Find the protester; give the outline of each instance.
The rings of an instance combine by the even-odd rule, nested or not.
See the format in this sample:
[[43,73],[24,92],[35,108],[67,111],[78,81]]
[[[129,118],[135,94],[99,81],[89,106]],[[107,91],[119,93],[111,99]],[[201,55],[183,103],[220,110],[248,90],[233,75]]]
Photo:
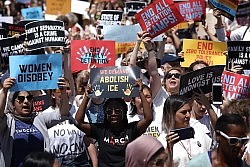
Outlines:
[[132,141],[145,132],[147,128],[151,123],[153,118],[151,109],[142,91],[141,86],[142,85],[141,80],[137,80],[136,84],[139,85],[140,93],[140,97],[142,100],[144,114],[144,118],[138,121],[132,123],[128,123],[127,118],[127,105],[123,99],[119,98],[111,98],[106,101],[104,107],[105,114],[105,118],[104,123],[100,124],[91,124],[84,122],[84,120],[87,104],[89,100],[88,94],[91,92],[91,87],[88,85],[85,96],[77,112],[76,116],[76,120],[78,123],[78,128],[85,132],[89,136],[97,140],[99,146],[98,161],[99,166],[125,166],[125,150],[128,143]]

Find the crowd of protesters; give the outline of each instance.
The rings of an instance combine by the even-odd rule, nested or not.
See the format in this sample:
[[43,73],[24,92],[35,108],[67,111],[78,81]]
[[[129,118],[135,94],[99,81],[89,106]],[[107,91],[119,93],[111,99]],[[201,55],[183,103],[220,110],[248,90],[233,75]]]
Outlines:
[[[130,98],[98,98],[89,96],[93,91],[90,82],[90,69],[72,73],[70,58],[70,40],[103,40],[103,35],[98,32],[99,19],[102,10],[116,10],[123,11],[127,1],[117,0],[91,0],[87,15],[72,13],[55,16],[56,20],[64,21],[66,43],[65,47],[49,47],[38,50],[44,53],[61,53],[63,57],[63,77],[58,78],[58,89],[48,90],[23,91],[10,92],[11,87],[15,85],[16,78],[10,77],[8,69],[2,69],[1,74],[0,107],[0,166],[6,167],[27,166],[43,166],[102,167],[147,167],[151,166],[174,167],[197,166],[230,167],[243,167],[250,166],[250,146],[249,142],[250,110],[250,98],[229,99],[222,94],[222,105],[214,105],[210,99],[214,99],[211,92],[205,93],[201,90],[193,92],[190,97],[179,94],[180,86],[180,78],[184,75],[210,66],[203,60],[194,61],[187,69],[180,65],[185,61],[185,53],[183,49],[183,38],[224,42],[231,41],[250,41],[250,14],[243,19],[237,17],[232,21],[222,15],[220,10],[211,8],[206,2],[206,13],[212,13],[216,22],[212,32],[205,23],[202,27],[207,35],[202,36],[198,32],[199,24],[191,20],[188,23],[188,28],[180,30],[176,28],[171,28],[162,34],[162,41],[153,41],[148,32],[144,31],[137,32],[134,48],[125,53],[117,54],[116,66],[124,66],[139,67],[141,71],[140,77],[136,79],[134,86],[139,88],[139,96]],[[21,9],[38,6],[42,6],[44,16],[46,12],[46,0],[32,0],[25,4],[12,0],[0,0],[0,16],[12,16],[14,25],[24,19],[21,13]],[[33,98],[46,94],[49,98],[47,110],[34,112]],[[224,70],[250,77],[247,70],[240,66],[232,64]],[[124,14],[121,23],[124,26],[137,24],[135,17]],[[191,129],[194,134],[191,138],[183,138],[176,130]],[[148,5],[154,2],[140,0]],[[63,130],[68,135],[59,135]],[[67,143],[70,148],[62,147]],[[241,0],[239,4],[249,2]],[[28,54],[38,53],[32,51]],[[227,57],[227,52],[223,55]]]

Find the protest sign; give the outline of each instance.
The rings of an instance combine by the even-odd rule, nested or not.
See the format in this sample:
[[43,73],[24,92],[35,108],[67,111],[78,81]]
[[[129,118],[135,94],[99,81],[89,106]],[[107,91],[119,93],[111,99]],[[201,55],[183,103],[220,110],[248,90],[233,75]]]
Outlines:
[[232,21],[233,21],[236,14],[236,11],[238,6],[239,0],[208,0],[209,5],[213,8],[217,8],[217,9],[221,10],[222,15],[223,15],[228,18]]
[[146,7],[141,11],[135,15],[135,17],[139,23],[142,29],[143,30],[148,32],[152,38],[157,36],[162,33],[180,23],[184,21],[183,18],[173,2],[174,1],[164,0],[157,0],[150,5]]
[[13,24],[13,16],[0,16],[0,27],[2,27],[2,23],[4,22],[8,23]]
[[228,56],[227,63],[228,69],[231,69],[231,64],[233,61],[234,65],[240,65],[245,69],[250,69],[250,41],[229,41],[227,42],[228,48]]
[[24,4],[30,4],[31,0],[16,0],[16,2]]
[[25,33],[25,28],[24,26],[16,25],[17,24],[2,23],[2,27],[6,29],[7,33],[7,36],[10,37],[11,37],[16,34],[21,34]]
[[135,97],[139,96],[139,91],[138,87],[134,87],[133,85],[135,84],[135,80],[140,77],[140,69],[137,67],[126,66],[122,66],[120,67],[108,67],[96,68],[92,68],[90,72],[90,85],[91,83],[93,89],[93,93],[91,96],[95,97],[112,98],[131,97]]
[[188,1],[183,1],[175,2],[176,7],[178,8],[180,12],[184,19],[184,21],[194,20],[195,21],[200,21],[203,15],[204,18],[205,12],[205,1],[203,0],[190,0]]
[[34,50],[50,46],[50,47],[63,46],[65,45],[65,40],[64,23],[61,21],[57,21],[45,20],[43,21],[36,21],[29,23],[25,25],[25,29],[27,36],[27,49],[30,50]]
[[51,100],[50,94],[44,94],[46,95],[39,96],[35,96],[33,99],[33,111],[36,112],[41,112],[50,107],[51,103],[50,104]]
[[188,28],[188,22],[182,22],[184,23],[180,23],[175,26],[174,25],[174,29],[179,29],[177,30],[186,29]]
[[7,33],[6,29],[2,28],[0,28],[0,39],[7,38]]
[[72,40],[71,43],[71,62],[72,72],[76,72],[81,70],[85,70],[96,67],[113,66],[115,65],[116,56],[115,51],[115,42],[113,41],[90,40],[89,40]]
[[146,2],[134,1],[127,1],[129,2],[125,2],[125,11],[128,16],[133,16],[137,13],[141,11],[141,10],[147,6],[147,3]]
[[[107,25],[103,26],[103,32],[105,41],[106,40],[113,40],[120,43],[125,42],[136,42],[137,40],[137,33],[142,31],[141,26],[140,28],[139,24],[134,24],[136,25],[129,25],[125,26],[117,25]],[[154,38],[153,37],[152,41],[162,41],[162,36],[158,36]],[[126,35],[123,35],[121,37],[121,34],[125,34],[123,33],[126,32]]]
[[193,61],[201,60],[205,61],[208,65],[226,65],[226,56],[222,53],[227,50],[227,46],[226,42],[219,42],[203,40],[185,39],[183,41],[183,45],[184,57],[185,61],[180,65],[183,67],[189,67],[191,63],[195,62]]
[[11,56],[9,57],[10,65],[10,77],[12,77],[16,78],[15,83],[11,88],[10,90],[12,91],[16,91],[27,90],[27,91],[34,90],[39,90],[56,89],[58,88],[57,81],[58,83],[58,78],[62,76],[62,55],[60,54],[40,54],[38,55],[27,55]]
[[100,25],[121,25],[121,21],[122,19],[123,13],[122,11],[114,10],[102,10],[101,12],[101,16]]
[[83,1],[79,0],[71,0],[71,12],[84,15],[84,16],[88,15],[88,12],[86,11],[88,11],[90,6],[90,2]]
[[40,7],[29,7],[31,8],[27,8],[21,9],[22,16],[23,16],[25,20],[39,20],[43,19],[43,17],[42,8]]
[[13,37],[5,38],[0,40],[1,58],[1,65],[2,69],[7,70],[9,63],[9,56],[14,55],[20,55],[24,54],[24,50],[23,43],[25,39],[25,34],[23,34],[18,37],[20,38]]
[[46,14],[55,15],[64,15],[71,12],[71,0],[47,0],[46,3]]
[[133,50],[136,44],[135,42],[129,42],[125,43],[117,43],[115,44],[116,54],[118,54],[127,53],[129,50]]
[[222,75],[223,93],[228,99],[248,98],[250,98],[250,77],[248,76],[235,73],[227,71],[224,71]]
[[211,66],[205,67],[195,71],[187,73],[186,74],[181,76],[180,81],[180,89],[179,93],[182,95],[186,95],[190,97],[191,97],[192,93],[192,91],[200,92],[198,88],[200,88],[205,94],[211,92],[212,90],[212,83],[221,83],[221,78],[224,67],[223,65],[218,65],[216,66]]

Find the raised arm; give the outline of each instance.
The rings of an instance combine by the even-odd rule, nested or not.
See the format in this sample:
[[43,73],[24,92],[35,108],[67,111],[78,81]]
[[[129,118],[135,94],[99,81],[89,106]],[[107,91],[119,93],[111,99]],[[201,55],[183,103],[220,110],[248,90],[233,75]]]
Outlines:
[[88,84],[85,91],[85,95],[77,111],[75,118],[77,122],[77,127],[84,132],[85,132],[86,135],[89,136],[91,132],[91,127],[89,123],[84,122],[84,121],[86,110],[89,100],[88,94],[91,92],[91,86],[92,85]]
[[68,96],[66,91],[69,87],[69,81],[65,78],[59,78],[57,84],[58,82],[58,87],[60,88],[61,92],[60,102],[59,107],[60,114],[63,116],[67,116],[69,115],[70,107],[71,107],[69,103],[69,96]]
[[141,79],[137,79],[136,81],[136,85],[140,86],[139,87],[139,93],[141,100],[143,108],[144,118],[139,121],[137,125],[137,128],[140,133],[145,133],[147,128],[151,123],[153,119],[153,115],[152,112],[151,107],[145,97],[143,93],[142,86],[142,81]]
[[132,53],[130,58],[129,65],[132,66],[136,66],[136,62],[137,56],[140,46],[140,45],[142,41],[142,32],[138,32],[137,35],[137,41]]
[[15,79],[13,78],[9,78],[5,79],[5,80],[3,84],[3,88],[0,91],[0,117],[3,118],[6,104],[7,100],[7,98],[8,90],[14,85]]

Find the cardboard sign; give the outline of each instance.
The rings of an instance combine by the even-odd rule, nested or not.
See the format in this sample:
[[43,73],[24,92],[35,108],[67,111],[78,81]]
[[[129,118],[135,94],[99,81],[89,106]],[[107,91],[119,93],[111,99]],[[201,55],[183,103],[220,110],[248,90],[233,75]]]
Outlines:
[[7,36],[10,37],[11,37],[16,34],[23,34],[25,32],[25,28],[24,26],[16,25],[17,24],[2,23],[2,27],[6,29],[7,32]]
[[212,83],[221,83],[221,79],[222,73],[224,69],[224,66],[220,65],[216,65],[218,66],[209,66],[192,72],[186,73],[187,74],[181,76],[180,83],[180,89],[179,93],[182,95],[186,95],[190,97],[192,96],[192,91],[200,92],[198,88],[200,88],[203,92],[204,94],[209,93],[212,91]]
[[23,34],[18,37],[20,38],[13,37],[5,38],[0,40],[1,58],[1,65],[2,69],[7,70],[9,65],[9,56],[14,55],[20,55],[24,54],[24,50],[23,43],[25,39],[25,34]]
[[100,25],[121,25],[121,22],[123,13],[122,11],[114,10],[102,10],[101,12],[101,16]]
[[95,68],[91,69],[90,74],[90,82],[92,86],[93,92],[92,97],[114,98],[129,97],[135,97],[139,96],[139,89],[138,87],[134,87],[135,81],[140,75],[140,70],[138,67],[122,66],[120,67],[109,67]]
[[128,1],[130,2],[125,2],[125,10],[127,15],[129,16],[133,16],[137,13],[141,11],[141,10],[147,6],[147,3],[146,2],[134,1]]
[[71,62],[72,72],[76,72],[82,70],[86,70],[92,68],[98,67],[113,66],[115,65],[116,56],[115,51],[115,42],[113,41],[90,40],[72,40],[71,43]]
[[33,99],[33,111],[36,112],[41,112],[50,107],[51,102],[51,98],[49,94],[47,94],[45,95],[39,96],[35,96]]
[[222,75],[223,93],[228,99],[248,98],[250,98],[250,77],[248,76],[242,75],[235,73],[227,71],[224,71]]
[[180,65],[183,67],[189,67],[191,63],[195,62],[193,61],[201,60],[205,61],[208,65],[226,65],[226,56],[222,53],[227,50],[227,46],[226,42],[218,42],[203,40],[184,39],[183,41],[183,45],[184,57],[185,61]]
[[176,2],[175,4],[179,10],[185,21],[193,20],[196,21],[200,21],[203,14],[204,16],[205,14],[205,1],[203,0],[188,0],[190,1],[186,1]]
[[25,20],[39,20],[43,19],[43,17],[42,8],[40,7],[30,7],[32,8],[27,8],[21,9],[22,16],[23,16]]
[[135,17],[139,23],[142,29],[143,30],[148,32],[152,38],[157,36],[162,33],[176,25],[184,21],[179,11],[171,0],[157,0],[151,4],[135,15]]
[[25,29],[27,36],[27,49],[30,50],[34,50],[47,47],[49,46],[53,47],[60,46],[64,46],[65,44],[65,40],[64,23],[61,21],[55,21],[46,20],[42,21],[35,21],[31,23],[29,23],[25,25]]
[[238,6],[239,0],[208,0],[209,5],[213,7],[211,8],[216,8],[220,10],[221,10],[222,15],[223,15],[228,18],[232,21],[233,21],[236,14],[236,11]]
[[227,61],[228,69],[232,68],[231,67],[231,64],[233,61],[234,65],[240,65],[245,69],[250,69],[250,41],[229,41],[227,42],[228,48],[228,63]]
[[30,4],[30,1],[32,0],[16,0],[16,2],[24,4]]
[[57,81],[58,83],[58,78],[62,76],[62,55],[60,54],[40,54],[38,55],[29,55],[11,56],[9,57],[10,65],[10,76],[16,78],[15,84],[11,87],[10,91],[15,91],[28,90],[26,91],[35,90],[39,90],[56,89],[58,88]]
[[7,38],[7,33],[6,29],[2,28],[0,28],[0,39]]
[[55,15],[64,15],[71,12],[71,0],[47,0],[46,3],[46,14]]

